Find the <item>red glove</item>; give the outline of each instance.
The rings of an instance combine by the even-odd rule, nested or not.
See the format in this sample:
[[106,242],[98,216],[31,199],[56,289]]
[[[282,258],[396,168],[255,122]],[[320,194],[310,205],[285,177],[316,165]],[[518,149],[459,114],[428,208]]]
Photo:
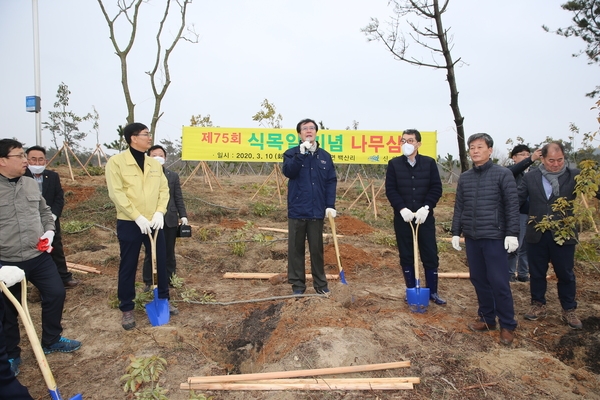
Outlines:
[[48,244],[49,240],[47,238],[43,239],[40,238],[37,245],[37,249],[42,252],[46,251],[46,252],[50,253],[53,249],[53,247]]

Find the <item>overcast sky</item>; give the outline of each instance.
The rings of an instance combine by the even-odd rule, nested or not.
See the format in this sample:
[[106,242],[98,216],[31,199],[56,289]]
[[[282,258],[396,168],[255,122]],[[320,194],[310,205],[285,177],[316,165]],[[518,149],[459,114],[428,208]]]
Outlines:
[[[258,127],[252,117],[267,98],[283,116],[283,126],[292,128],[301,118],[312,118],[332,129],[344,129],[356,119],[363,130],[402,130],[408,128],[438,131],[438,155],[458,154],[445,70],[418,68],[395,60],[380,42],[368,42],[361,30],[374,16],[384,23],[393,13],[386,0],[255,0],[251,1],[195,0],[189,7],[188,20],[200,35],[198,44],[182,42],[177,46],[171,60],[172,83],[163,103],[164,114],[156,131],[158,139],[177,140],[193,114],[210,115],[215,125],[226,127]],[[521,136],[535,144],[547,138],[568,139],[570,122],[576,124],[583,133],[599,129],[592,100],[583,95],[598,85],[599,68],[571,55],[584,48],[582,39],[560,37],[542,30],[543,23],[553,28],[569,26],[571,15],[559,7],[566,0],[506,0],[499,2],[475,0],[451,0],[443,21],[453,36],[452,56],[467,63],[456,70],[460,106],[467,135],[486,131],[496,140],[496,150],[507,151],[506,139]],[[120,80],[120,65],[109,39],[108,29],[96,0],[39,0],[42,120],[47,122],[59,83],[65,82],[71,91],[70,108],[80,116],[96,108],[100,115],[100,143],[107,143],[115,139],[117,126],[125,122],[126,112]],[[32,2],[28,0],[0,0],[0,53],[2,57],[0,80],[0,117],[3,137],[15,137],[30,145],[35,144],[35,114],[25,112],[25,97],[34,93]],[[136,120],[150,125],[153,101],[147,74],[154,62],[154,29],[158,22],[159,0],[142,5],[140,21],[143,25],[131,55],[130,83],[136,108]],[[430,55],[413,43],[408,52],[429,61]],[[51,146],[50,132],[43,131],[43,146]],[[96,139],[91,134],[84,146],[94,148]],[[104,0],[113,10],[117,0]],[[121,32],[120,43],[128,38]]]

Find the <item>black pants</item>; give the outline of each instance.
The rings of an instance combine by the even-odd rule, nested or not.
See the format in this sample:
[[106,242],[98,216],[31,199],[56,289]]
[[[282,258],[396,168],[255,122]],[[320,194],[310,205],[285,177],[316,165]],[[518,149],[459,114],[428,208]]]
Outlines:
[[[118,297],[120,302],[119,309],[124,312],[133,310],[135,305],[134,303],[135,295],[135,280],[137,269],[138,260],[142,243],[146,248],[150,248],[150,239],[148,235],[142,234],[138,225],[133,221],[121,220],[117,220],[117,234],[120,246],[120,262],[118,276]],[[168,281],[166,269],[165,242],[162,228],[158,234],[156,242],[157,269],[158,277],[158,297],[161,299],[169,299],[169,294]]]
[[53,260],[57,267],[60,276],[63,283],[66,283],[72,280],[72,273],[68,271],[62,242],[62,238],[60,224],[60,219],[55,220],[56,227],[55,234],[52,245],[53,246],[53,250],[51,254]]
[[551,232],[547,231],[542,234],[541,240],[537,243],[527,243],[527,255],[529,263],[530,275],[530,291],[532,300],[546,305],[546,298],[548,262],[551,261],[558,280],[557,284],[558,296],[563,310],[577,309],[576,294],[576,280],[574,272],[574,263],[575,245],[559,245],[555,242]]
[[[430,214],[424,223],[420,224],[418,232],[418,246],[420,259],[425,270],[434,270],[438,269],[439,261],[435,230],[435,218]],[[401,216],[395,214],[394,221],[394,226],[401,267],[407,267],[414,266],[414,247],[412,230],[410,224],[404,221]]]
[[[4,302],[5,300],[3,295],[0,291],[0,400],[33,400],[28,391],[15,377],[10,368],[9,359],[6,349],[6,341],[2,322],[4,317]],[[20,286],[20,283],[14,286]]]
[[[37,258],[22,262],[12,262],[0,261],[4,265],[14,265],[24,270],[27,280],[33,284],[40,292],[42,299],[42,312],[41,316],[42,322],[42,346],[49,346],[55,343],[60,339],[62,331],[61,321],[65,297],[65,289],[50,254],[43,252]],[[5,298],[5,313],[4,326],[8,358],[20,357],[20,332],[17,318],[18,314],[15,308],[9,300]],[[16,299],[21,299],[21,284],[16,284],[9,289]]]
[[313,279],[313,287],[316,289],[322,289],[327,288],[327,283],[324,268],[323,232],[324,220],[315,219],[317,220],[289,219],[288,222],[288,283],[292,284],[292,290],[300,290],[304,291],[306,289],[305,264],[305,240],[308,240],[311,265],[311,272]]
[[[171,276],[176,274],[176,264],[175,249],[178,227],[171,228],[166,226],[163,229],[165,239],[166,251],[166,267],[168,280],[170,280]],[[143,266],[143,282],[149,285],[152,285],[151,248],[145,248],[145,256]]]

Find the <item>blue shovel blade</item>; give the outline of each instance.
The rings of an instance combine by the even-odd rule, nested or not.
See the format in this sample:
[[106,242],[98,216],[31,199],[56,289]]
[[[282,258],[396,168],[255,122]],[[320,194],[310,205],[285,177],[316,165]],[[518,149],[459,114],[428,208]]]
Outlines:
[[158,299],[158,288],[154,288],[154,299],[150,303],[146,304],[146,311],[150,322],[152,326],[158,326],[163,325],[168,323],[170,318],[169,309],[169,304],[167,299]]
[[423,313],[427,311],[427,308],[429,304],[430,290],[429,288],[421,288],[418,286],[414,288],[406,288],[407,301],[409,308],[411,312]]
[[344,270],[341,270],[339,274],[340,280],[341,283],[345,285],[347,285],[348,284],[345,278],[345,274]]

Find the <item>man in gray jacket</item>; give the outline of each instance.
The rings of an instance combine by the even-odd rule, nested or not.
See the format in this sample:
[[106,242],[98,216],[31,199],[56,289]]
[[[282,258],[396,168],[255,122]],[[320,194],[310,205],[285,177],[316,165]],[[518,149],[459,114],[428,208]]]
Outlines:
[[[79,341],[67,339],[61,336],[62,330],[61,322],[65,295],[65,289],[55,264],[49,254],[52,250],[55,226],[51,211],[41,194],[37,183],[31,178],[23,176],[28,165],[25,153],[20,142],[12,139],[1,139],[0,144],[0,264],[17,266],[24,271],[27,279],[40,291],[42,299],[42,346],[45,354],[56,352],[71,352],[77,350],[82,345]],[[12,371],[18,374],[18,367],[21,362],[19,345],[20,335],[16,310],[10,301],[5,300],[5,318],[3,322],[5,332],[7,352]],[[9,289],[17,299],[21,299],[21,285],[15,285]]]
[[518,247],[519,221],[519,209],[516,184],[512,174],[508,169],[493,163],[491,157],[493,150],[493,140],[487,133],[480,133],[470,136],[467,142],[473,167],[460,176],[457,188],[452,226],[452,245],[457,250],[461,250],[459,243],[459,235],[464,234],[471,281],[476,291],[479,307],[478,312],[479,318],[477,322],[468,325],[472,331],[482,332],[496,329],[496,317],[500,324],[500,342],[505,345],[511,345],[514,339],[514,331],[517,325],[514,315],[514,304],[509,282],[507,253],[514,252]]

